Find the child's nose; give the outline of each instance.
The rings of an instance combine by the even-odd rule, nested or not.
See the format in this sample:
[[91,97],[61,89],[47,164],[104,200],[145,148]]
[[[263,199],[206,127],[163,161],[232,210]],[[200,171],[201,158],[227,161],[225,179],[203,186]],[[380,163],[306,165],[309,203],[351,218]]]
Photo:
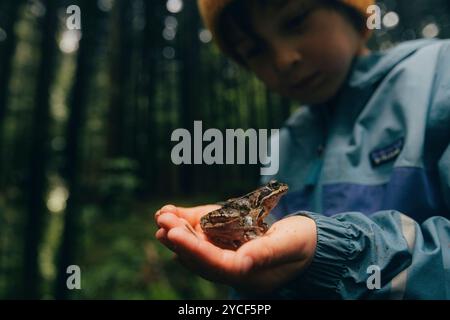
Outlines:
[[302,57],[301,53],[294,49],[284,46],[279,46],[273,49],[273,62],[276,69],[278,73],[283,74],[290,71],[292,68],[294,66],[302,61]]

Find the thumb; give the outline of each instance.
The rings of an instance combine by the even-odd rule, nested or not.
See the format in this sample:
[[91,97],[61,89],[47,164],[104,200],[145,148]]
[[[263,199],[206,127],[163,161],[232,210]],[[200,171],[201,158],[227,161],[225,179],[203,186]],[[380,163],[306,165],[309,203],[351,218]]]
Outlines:
[[301,216],[295,216],[283,219],[275,223],[264,236],[248,242],[238,249],[242,254],[250,256],[254,262],[256,267],[264,267],[275,266],[283,264],[303,261],[306,265],[311,260],[315,253],[317,234],[315,222],[309,218]]

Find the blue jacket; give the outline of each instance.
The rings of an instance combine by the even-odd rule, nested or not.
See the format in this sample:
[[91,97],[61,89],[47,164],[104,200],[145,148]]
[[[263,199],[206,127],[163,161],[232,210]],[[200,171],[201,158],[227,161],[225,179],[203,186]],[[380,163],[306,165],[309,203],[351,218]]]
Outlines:
[[[318,243],[314,259],[308,270],[279,291],[278,295],[285,298],[402,299],[450,299],[450,184],[450,41],[434,40],[420,40],[402,44],[386,52],[356,58],[347,81],[332,105],[319,105],[300,108],[280,131],[278,138],[280,151],[280,169],[276,176],[263,178],[263,182],[273,178],[289,184],[291,190],[272,212],[277,220],[289,214],[307,215],[315,220],[318,228]],[[379,270],[380,285],[378,289],[373,277]]]

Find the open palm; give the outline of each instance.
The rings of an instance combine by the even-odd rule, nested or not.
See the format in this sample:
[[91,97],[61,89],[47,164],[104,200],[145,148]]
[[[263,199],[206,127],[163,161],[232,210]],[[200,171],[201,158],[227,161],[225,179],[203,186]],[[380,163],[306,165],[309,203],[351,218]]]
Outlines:
[[215,204],[189,208],[184,208],[167,205],[157,212],[155,216],[159,229],[156,233],[157,239],[177,254],[180,262],[195,272],[210,280],[227,284],[242,290],[261,293],[269,292],[274,290],[305,269],[312,259],[314,254],[316,243],[316,227],[314,221],[306,217],[300,216],[289,217],[275,223],[264,236],[248,242],[235,251],[220,248],[208,241],[200,226],[200,218],[205,214],[218,208]]

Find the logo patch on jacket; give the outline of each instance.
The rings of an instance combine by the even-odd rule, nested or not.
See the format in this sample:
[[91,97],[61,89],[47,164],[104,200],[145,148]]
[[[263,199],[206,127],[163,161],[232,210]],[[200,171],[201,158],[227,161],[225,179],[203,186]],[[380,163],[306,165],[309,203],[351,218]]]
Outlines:
[[404,138],[400,138],[400,139],[396,141],[388,146],[381,148],[375,150],[370,153],[370,158],[372,166],[379,166],[385,163],[392,161],[398,157],[404,145]]

